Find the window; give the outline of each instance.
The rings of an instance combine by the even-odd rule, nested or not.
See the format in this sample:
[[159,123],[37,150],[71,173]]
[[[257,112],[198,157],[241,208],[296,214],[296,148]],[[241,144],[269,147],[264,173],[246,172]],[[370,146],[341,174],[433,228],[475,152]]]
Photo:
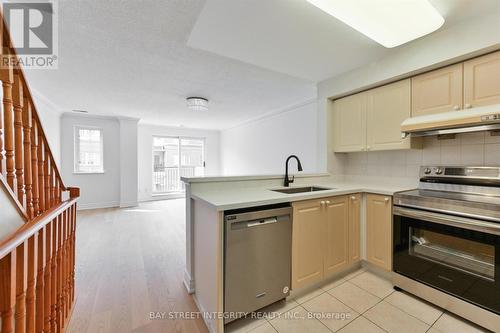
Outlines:
[[84,127],[75,127],[75,145],[74,168],[74,173],[100,173],[104,172],[103,163],[103,139],[102,130],[98,128]]
[[184,185],[180,180],[181,177],[195,176],[203,176],[205,167],[204,156],[204,150],[205,140],[201,138],[173,137],[153,137],[153,193],[159,193],[178,192],[184,190]]

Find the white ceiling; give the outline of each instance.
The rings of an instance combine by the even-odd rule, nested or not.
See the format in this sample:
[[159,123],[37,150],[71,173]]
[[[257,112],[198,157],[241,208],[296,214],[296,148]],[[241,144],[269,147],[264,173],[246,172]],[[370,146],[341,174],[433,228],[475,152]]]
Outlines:
[[[27,70],[27,76],[32,88],[55,104],[62,111],[84,109],[96,114],[138,117],[148,123],[197,128],[222,129],[316,97],[317,81],[371,62],[391,52],[302,0],[80,0],[68,1],[59,1],[59,70]],[[448,25],[498,9],[500,0],[430,0],[447,19]],[[193,113],[186,109],[185,98],[192,95],[207,97],[210,101],[210,110],[205,113]]]
[[[200,0],[139,1],[135,0],[80,0],[76,1],[59,1],[59,70],[26,70],[30,86],[64,111],[83,109],[95,114],[138,117],[148,123],[197,128],[215,129],[226,128],[255,117],[317,97],[315,83],[187,47],[186,41],[204,3]],[[197,113],[187,110],[185,98],[193,95],[207,97],[210,101],[210,110],[205,113]]]
[[[392,51],[380,45],[304,0],[268,0],[264,1],[234,0],[208,0],[188,40],[188,45],[269,69],[314,81],[320,81],[364,65],[382,57]],[[500,0],[429,0],[446,19],[443,29],[463,20],[486,14],[494,10],[500,10]]]

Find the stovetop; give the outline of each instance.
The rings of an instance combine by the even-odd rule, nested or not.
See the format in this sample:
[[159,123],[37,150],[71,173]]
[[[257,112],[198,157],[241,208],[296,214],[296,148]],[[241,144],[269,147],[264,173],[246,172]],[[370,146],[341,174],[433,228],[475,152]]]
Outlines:
[[419,189],[399,192],[394,195],[394,205],[455,215],[477,218],[500,223],[500,167],[437,167],[423,166],[421,170]]

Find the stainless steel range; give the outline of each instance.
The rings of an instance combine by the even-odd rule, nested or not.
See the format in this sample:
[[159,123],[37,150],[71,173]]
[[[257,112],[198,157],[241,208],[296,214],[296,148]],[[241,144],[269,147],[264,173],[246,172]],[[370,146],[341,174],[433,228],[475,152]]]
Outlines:
[[421,168],[419,189],[396,193],[394,197],[393,216],[393,281],[395,286],[428,300],[446,309],[496,332],[500,332],[500,167],[457,167],[430,166]]

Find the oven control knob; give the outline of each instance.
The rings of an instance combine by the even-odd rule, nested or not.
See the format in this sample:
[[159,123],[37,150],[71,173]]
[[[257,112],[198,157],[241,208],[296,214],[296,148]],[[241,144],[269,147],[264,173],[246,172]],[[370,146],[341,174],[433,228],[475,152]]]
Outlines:
[[435,174],[441,175],[443,173],[443,169],[442,168],[438,168],[435,172],[437,173]]
[[431,173],[431,169],[429,168],[425,168],[424,173],[426,174],[430,174]]

